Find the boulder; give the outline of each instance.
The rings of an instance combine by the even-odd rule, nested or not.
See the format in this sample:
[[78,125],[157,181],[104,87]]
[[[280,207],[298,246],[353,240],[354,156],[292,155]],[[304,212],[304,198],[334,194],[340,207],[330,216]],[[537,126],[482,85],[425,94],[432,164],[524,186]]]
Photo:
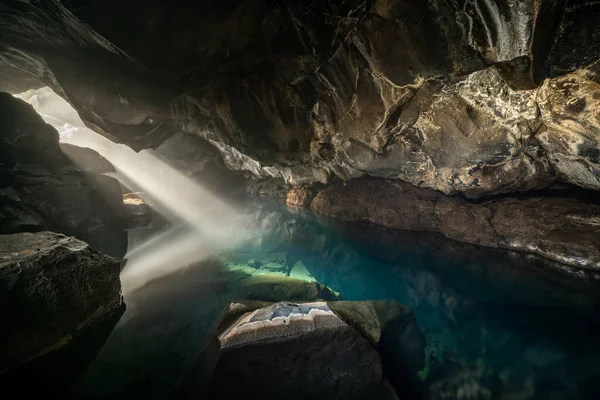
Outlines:
[[261,301],[233,301],[224,310],[216,325],[213,339],[198,361],[183,391],[188,395],[208,387],[212,398],[323,398],[358,399],[367,398],[396,399],[398,394],[407,395],[412,389],[414,374],[424,366],[424,342],[410,309],[392,301],[358,302],[320,301],[305,303],[280,302],[275,304]]
[[[219,336],[220,352],[210,384],[210,394],[215,398],[256,398],[277,399],[281,398],[298,399],[304,398],[325,399],[397,398],[385,383],[381,359],[375,350],[363,336],[337,316],[325,302],[299,304],[291,303],[278,303],[245,313],[233,321]],[[236,311],[243,308],[233,302],[229,307]]]
[[[0,93],[0,177],[0,234],[48,230],[74,236],[91,244],[94,248],[116,257],[123,257],[127,244],[126,224],[123,218],[124,208],[120,186],[116,179],[100,174],[113,167],[94,151],[73,146],[59,146],[59,134],[53,127],[45,123],[30,105],[5,93]],[[81,167],[75,161],[83,162]]]
[[[37,362],[43,356],[48,356],[68,345],[75,338],[87,331],[96,329],[104,321],[119,315],[123,307],[119,277],[120,263],[109,256],[101,254],[82,241],[51,232],[0,235],[0,319],[4,322],[0,335],[0,372],[10,373],[16,369],[27,368],[30,362]],[[66,358],[64,368],[68,369],[68,364],[79,357]]]

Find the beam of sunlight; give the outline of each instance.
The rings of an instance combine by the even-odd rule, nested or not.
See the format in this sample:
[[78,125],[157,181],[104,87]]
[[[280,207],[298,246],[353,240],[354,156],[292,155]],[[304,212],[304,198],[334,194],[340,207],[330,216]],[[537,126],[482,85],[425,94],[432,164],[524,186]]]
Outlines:
[[244,238],[242,232],[248,232],[249,221],[232,207],[168,164],[150,151],[145,150],[138,153],[125,146],[116,144],[85,127],[75,110],[48,87],[40,89],[27,91],[16,96],[30,103],[46,122],[58,129],[61,142],[91,148],[107,159],[115,168],[117,178],[128,188],[141,192],[140,196],[172,223],[170,227],[152,236],[135,248],[129,250],[126,256],[127,263],[121,274],[124,293],[134,290],[152,280],[213,256],[226,249],[239,244]]

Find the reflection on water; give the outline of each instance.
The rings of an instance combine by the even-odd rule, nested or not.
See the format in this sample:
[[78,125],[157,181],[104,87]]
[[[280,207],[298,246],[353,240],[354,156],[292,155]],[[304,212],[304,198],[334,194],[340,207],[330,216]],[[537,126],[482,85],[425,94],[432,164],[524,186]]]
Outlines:
[[[172,392],[191,367],[203,347],[204,334],[229,300],[250,296],[246,282],[249,276],[289,276],[324,283],[347,300],[394,299],[412,307],[427,341],[427,366],[420,374],[424,396],[429,399],[600,399],[600,342],[595,340],[599,319],[596,311],[600,295],[598,277],[565,273],[532,256],[476,247],[446,240],[436,235],[397,231],[363,224],[339,224],[321,220],[305,212],[293,213],[277,205],[261,203],[248,206],[247,216],[255,227],[251,240],[211,261],[192,266],[125,295],[128,308],[97,360],[92,364],[74,392],[79,395],[163,397]],[[290,292],[282,291],[279,296],[291,296]]]

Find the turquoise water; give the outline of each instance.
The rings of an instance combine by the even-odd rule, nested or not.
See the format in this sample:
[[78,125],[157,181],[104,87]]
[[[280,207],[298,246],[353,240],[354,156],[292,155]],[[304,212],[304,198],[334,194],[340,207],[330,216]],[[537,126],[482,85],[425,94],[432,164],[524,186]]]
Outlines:
[[240,275],[273,275],[287,280],[286,275],[327,285],[346,300],[393,299],[412,307],[427,343],[426,367],[420,374],[420,390],[424,399],[600,399],[600,341],[596,340],[600,325],[599,313],[600,285],[596,276],[563,269],[530,255],[482,248],[450,241],[433,234],[396,231],[365,224],[346,224],[320,219],[307,212],[293,212],[278,204],[256,203],[248,207],[248,214],[261,228],[252,240],[220,256],[158,280],[132,293],[124,294],[128,308],[96,360],[88,369],[74,391],[77,396],[144,397],[149,398],[170,396],[192,366],[202,348],[206,332],[228,301],[249,295],[240,288]]

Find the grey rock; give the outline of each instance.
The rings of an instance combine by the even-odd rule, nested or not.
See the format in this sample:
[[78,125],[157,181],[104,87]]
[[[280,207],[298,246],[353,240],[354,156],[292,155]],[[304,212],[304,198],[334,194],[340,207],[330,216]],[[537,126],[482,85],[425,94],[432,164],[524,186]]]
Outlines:
[[[210,385],[211,394],[216,398],[244,398],[250,397],[272,398],[346,398],[350,399],[375,398],[398,398],[385,379],[381,358],[372,344],[334,312],[334,303],[317,302],[313,303],[278,303],[266,306],[262,303],[232,302],[223,313],[218,338],[220,350]],[[349,304],[340,304],[337,309],[348,310]],[[361,320],[360,324],[370,324],[369,320]]]
[[49,232],[0,235],[0,317],[4,323],[0,335],[2,346],[0,360],[0,371],[5,372],[67,345],[75,337],[101,321],[118,313],[122,305],[121,288],[119,278],[120,264],[115,259],[97,252],[85,243],[74,238]]
[[[43,121],[30,105],[5,93],[0,93],[0,233],[49,230],[80,238],[99,250],[119,258],[125,254],[127,242],[126,223],[123,217],[125,212],[120,185],[115,179],[101,174],[106,170],[113,167],[92,150],[65,145],[66,155],[59,145],[59,135],[55,129]],[[75,165],[76,159],[89,167]]]

